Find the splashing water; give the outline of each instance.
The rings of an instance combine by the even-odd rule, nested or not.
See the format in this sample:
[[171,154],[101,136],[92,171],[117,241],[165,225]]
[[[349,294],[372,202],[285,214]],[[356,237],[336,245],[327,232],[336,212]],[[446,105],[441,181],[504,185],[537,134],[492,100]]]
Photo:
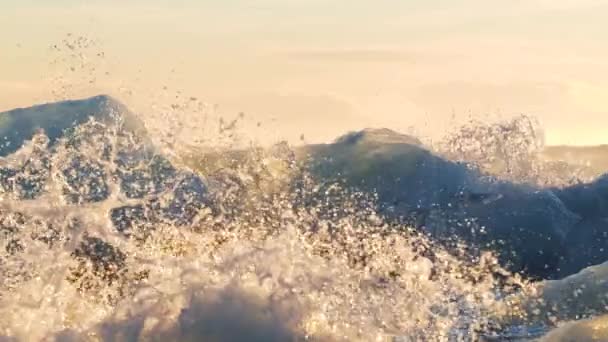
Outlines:
[[158,155],[145,139],[121,125],[88,121],[54,141],[41,132],[3,160],[0,181],[2,187],[0,265],[0,334],[17,340],[76,341],[110,341],[159,340],[166,341],[233,340],[279,341],[292,340],[384,340],[401,335],[417,341],[477,340],[499,328],[501,299],[513,286],[526,286],[499,267],[494,257],[488,253],[471,259],[464,253],[449,252],[407,226],[384,220],[377,212],[374,196],[343,188],[339,184],[318,182],[300,168],[289,148],[283,145],[269,150],[251,149],[236,163],[218,157],[196,172]]
[[589,172],[585,168],[558,161],[549,161],[542,158],[542,154],[545,147],[544,134],[538,121],[532,117],[524,115],[520,115],[511,119],[492,123],[472,121],[446,136],[436,147],[437,152],[450,159],[465,162],[492,176],[518,183],[526,183],[541,187],[554,186],[565,186],[590,181],[598,175],[589,176]]

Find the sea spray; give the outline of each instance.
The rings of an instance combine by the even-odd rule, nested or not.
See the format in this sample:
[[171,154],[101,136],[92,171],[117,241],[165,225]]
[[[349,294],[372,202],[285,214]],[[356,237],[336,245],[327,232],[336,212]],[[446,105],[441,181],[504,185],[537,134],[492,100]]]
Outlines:
[[[79,127],[52,146],[41,144],[24,152],[27,157],[6,166],[18,176],[8,178],[8,183],[21,180],[31,194],[24,196],[21,188],[7,187],[3,195],[3,244],[0,267],[3,274],[0,323],[3,335],[21,340],[184,340],[251,338],[261,340],[381,340],[391,336],[406,336],[420,340],[475,340],[491,326],[489,310],[493,310],[501,283],[494,277],[499,267],[490,255],[474,262],[458,257],[407,226],[384,221],[375,211],[374,197],[332,184],[318,183],[283,155],[264,155],[256,149],[244,165],[197,176],[206,186],[185,195],[179,184],[193,173],[167,166],[162,173],[154,168],[155,153],[149,154],[133,135],[95,121]],[[112,221],[112,210],[126,206],[142,208],[143,214]],[[36,172],[30,172],[26,165],[37,152],[49,160]],[[274,174],[266,167],[271,159],[284,164],[289,172]],[[148,190],[135,196],[131,190],[134,183]],[[29,145],[45,140],[42,132]],[[137,170],[140,178],[127,177]],[[119,222],[128,222],[128,230],[120,226]],[[262,187],[273,182],[284,186]]]

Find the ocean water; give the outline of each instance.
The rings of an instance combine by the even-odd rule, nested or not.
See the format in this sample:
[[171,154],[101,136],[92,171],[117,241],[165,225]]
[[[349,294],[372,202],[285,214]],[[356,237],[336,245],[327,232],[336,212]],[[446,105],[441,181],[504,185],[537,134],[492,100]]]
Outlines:
[[[382,194],[322,176],[302,164],[301,151],[283,144],[267,149],[250,147],[235,154],[226,150],[190,149],[187,154],[158,148],[126,109],[109,98],[101,97],[6,114],[16,121],[4,123],[12,137],[4,146],[0,172],[0,341],[464,341],[533,340],[560,323],[529,318],[522,306],[505,299],[535,291],[534,281],[511,270],[491,250],[475,251],[464,241],[445,245],[407,221],[394,220],[380,204]],[[521,120],[512,122],[509,144],[497,143],[483,155],[464,145],[474,125],[454,135],[432,153],[454,160],[463,159],[507,181],[546,186],[564,186],[572,183],[572,172],[527,159],[537,151],[538,137]],[[367,131],[372,143],[387,146],[395,142],[384,131]],[[41,125],[37,119],[52,109],[57,119]],[[485,137],[496,137],[493,131],[474,130]],[[339,151],[330,150],[335,158],[346,155]],[[17,123],[17,114],[30,119]],[[379,172],[372,168],[364,168],[365,172]]]

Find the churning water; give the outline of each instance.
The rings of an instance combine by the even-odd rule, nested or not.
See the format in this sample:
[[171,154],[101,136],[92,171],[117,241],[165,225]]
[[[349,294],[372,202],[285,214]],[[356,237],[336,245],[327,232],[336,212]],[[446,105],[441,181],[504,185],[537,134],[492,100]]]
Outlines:
[[[524,307],[507,299],[535,289],[519,275],[508,272],[491,252],[476,250],[464,242],[440,243],[407,221],[388,216],[373,191],[361,191],[333,179],[319,177],[286,144],[267,149],[250,148],[236,154],[225,151],[195,162],[197,150],[182,158],[169,158],[154,147],[149,136],[126,109],[107,97],[64,104],[42,131],[29,128],[42,126],[25,114],[19,120],[13,113],[5,117],[6,137],[0,171],[0,341],[370,341],[461,341],[493,340],[542,335],[542,324],[528,319]],[[546,175],[548,170],[521,164],[537,140],[516,124],[510,137],[522,133],[512,147],[501,143],[502,153],[516,158],[498,164],[479,155],[467,155],[462,136],[449,140],[443,154],[455,153],[484,167],[483,161],[506,170],[511,177]],[[64,130],[56,129],[64,112],[76,113]],[[81,103],[99,105],[96,113]],[[538,176],[526,182],[546,182]],[[517,166],[538,172],[519,172]],[[17,134],[32,131],[25,139]],[[482,135],[496,137],[491,131]]]

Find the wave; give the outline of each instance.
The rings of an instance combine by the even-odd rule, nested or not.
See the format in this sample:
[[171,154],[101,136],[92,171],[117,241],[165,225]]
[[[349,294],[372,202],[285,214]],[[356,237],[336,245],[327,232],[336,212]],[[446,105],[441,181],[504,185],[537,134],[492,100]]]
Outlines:
[[[88,99],[62,102],[0,113],[0,128],[6,139],[0,150],[1,233],[0,264],[0,333],[8,339],[61,341],[210,340],[360,340],[364,341],[402,337],[426,341],[534,338],[564,321],[603,314],[606,306],[596,287],[577,286],[589,299],[564,307],[544,304],[568,299],[550,282],[535,282],[570,275],[607,260],[605,220],[608,216],[606,178],[566,180],[575,167],[541,160],[534,131],[523,117],[504,125],[471,125],[456,134],[441,147],[425,147],[419,139],[386,129],[369,129],[344,135],[331,144],[212,151],[204,148],[180,149],[178,157],[161,154],[140,118],[110,96],[99,96]],[[585,272],[568,279],[588,279]],[[483,143],[483,149],[465,148]],[[466,151],[486,151],[472,156]]]

